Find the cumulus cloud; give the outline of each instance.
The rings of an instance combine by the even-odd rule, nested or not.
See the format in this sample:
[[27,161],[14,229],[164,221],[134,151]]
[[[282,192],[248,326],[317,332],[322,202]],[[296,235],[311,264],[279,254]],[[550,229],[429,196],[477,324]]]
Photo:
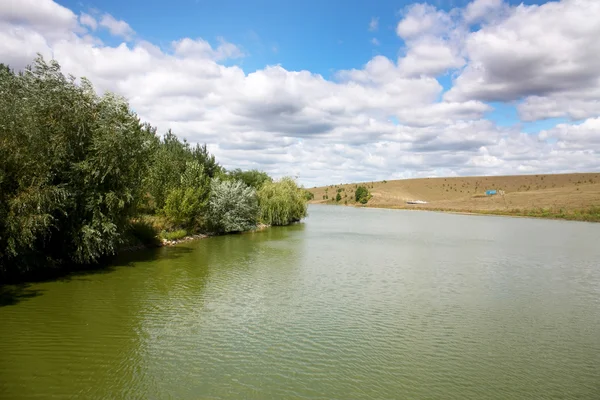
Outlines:
[[88,27],[92,30],[96,30],[98,25],[97,21],[94,17],[90,15],[85,13],[81,13],[80,17],[79,15],[79,20],[80,24]]
[[223,38],[218,38],[219,46],[215,49],[206,41],[200,38],[193,40],[189,38],[186,38],[173,42],[174,53],[182,57],[204,57],[216,60],[232,59],[244,57],[243,51],[234,44],[228,42]]
[[[505,2],[477,0],[461,10],[441,11],[432,6],[419,4],[406,8],[395,30],[403,42],[397,61],[378,55],[355,69],[336,71],[332,80],[310,71],[291,71],[274,64],[248,73],[232,62],[248,55],[238,46],[223,39],[181,37],[165,48],[142,40],[127,23],[104,13],[98,20],[88,14],[77,14],[49,0],[0,2],[0,61],[19,69],[32,61],[36,53],[59,60],[65,73],[88,77],[100,92],[110,90],[126,96],[140,117],[164,130],[170,128],[193,143],[205,142],[227,168],[261,168],[276,176],[299,175],[301,182],[307,185],[366,180],[445,175],[504,174],[597,170],[600,166],[599,117],[598,22],[589,15],[599,15],[596,2],[588,0],[564,0],[539,6],[508,6]],[[549,117],[568,117],[585,122],[562,124],[538,134],[526,134],[513,127],[502,128],[485,118],[491,109],[488,100],[516,102],[522,120],[532,121]],[[93,34],[103,27],[127,42],[114,46],[104,44]],[[450,71],[455,80],[449,91],[437,79]]]
[[462,67],[465,63],[464,59],[461,57],[448,41],[436,38],[426,37],[424,39],[410,43],[407,54],[399,59],[398,64],[403,73],[408,76],[416,76],[420,75],[437,76],[444,73],[449,70]]
[[[455,81],[453,87],[446,95],[446,99],[457,101],[472,99],[487,101],[513,101],[532,96],[560,98],[562,93],[567,94],[599,87],[600,55],[600,19],[591,17],[600,14],[600,2],[593,0],[565,0],[530,6],[520,5],[509,10],[506,17],[485,25],[479,30],[469,35],[465,41],[465,52],[468,58],[468,64]],[[528,116],[538,118],[557,114],[559,110],[546,104],[550,114],[528,112]]]
[[494,19],[496,13],[505,6],[503,0],[475,0],[468,4],[464,11],[464,18],[466,23],[470,24],[491,19]]
[[42,33],[51,34],[54,30],[73,29],[77,22],[77,17],[72,11],[58,4],[51,0],[5,0],[0,3],[0,21],[9,23],[13,26],[32,26]]
[[435,35],[443,33],[448,29],[451,23],[451,17],[445,12],[437,9],[433,6],[423,3],[421,4],[415,4],[408,7],[405,12],[404,18],[398,23],[396,31],[399,36],[404,39],[412,39],[416,37],[428,34],[433,34]]
[[111,14],[105,13],[101,18],[99,22],[100,26],[105,28],[114,36],[120,37],[127,40],[131,39],[136,32],[124,21],[115,19]]

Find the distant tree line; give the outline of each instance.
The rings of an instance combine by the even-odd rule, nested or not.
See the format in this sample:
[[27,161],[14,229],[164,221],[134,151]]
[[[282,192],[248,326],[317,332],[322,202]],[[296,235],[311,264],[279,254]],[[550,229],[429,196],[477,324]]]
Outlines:
[[0,63],[0,284],[3,279],[58,268],[68,269],[77,265],[94,263],[128,245],[155,242],[161,230],[173,231],[226,233],[253,229],[257,224],[284,225],[301,220],[306,214],[307,192],[288,177],[276,182],[263,171],[225,170],[204,145],[192,146],[169,131],[160,138],[155,127],[139,120],[124,98],[111,93],[98,96],[91,83],[83,77],[78,84],[75,77],[64,77],[57,62],[47,62],[38,56],[33,66],[17,73]]

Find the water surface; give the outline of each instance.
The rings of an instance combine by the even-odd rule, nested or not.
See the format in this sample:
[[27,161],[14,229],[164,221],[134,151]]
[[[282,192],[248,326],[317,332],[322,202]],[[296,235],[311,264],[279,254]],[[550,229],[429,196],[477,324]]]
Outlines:
[[600,399],[600,224],[311,205],[306,223],[249,234],[218,237],[130,255],[110,270],[27,286],[22,296],[0,307],[0,399],[58,398],[115,399],[489,399]]

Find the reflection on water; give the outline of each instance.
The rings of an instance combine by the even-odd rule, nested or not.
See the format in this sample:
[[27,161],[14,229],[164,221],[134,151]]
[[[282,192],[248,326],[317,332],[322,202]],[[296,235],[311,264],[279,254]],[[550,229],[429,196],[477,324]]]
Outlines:
[[600,225],[565,222],[314,206],[306,223],[247,234],[217,237],[124,256],[110,272],[79,275],[52,282],[9,288],[0,310],[0,398],[13,399],[63,397],[115,399],[148,398],[194,399],[198,398],[247,399],[282,398],[315,399],[384,398],[593,399],[600,393],[600,251],[597,243]]

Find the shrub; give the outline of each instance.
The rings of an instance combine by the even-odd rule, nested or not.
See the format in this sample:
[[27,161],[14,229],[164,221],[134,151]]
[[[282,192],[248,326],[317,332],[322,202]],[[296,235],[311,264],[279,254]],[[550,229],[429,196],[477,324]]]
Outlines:
[[336,196],[336,202],[342,201],[340,200],[342,199],[340,193],[338,192]]
[[298,188],[293,179],[287,177],[278,182],[268,182],[264,184],[258,192],[260,208],[260,220],[264,223],[270,225],[287,225],[293,222],[299,221],[306,216],[307,210],[306,200],[302,194],[302,189]]
[[170,231],[162,231],[160,235],[161,238],[165,240],[172,241],[179,240],[187,236],[187,231],[183,229],[178,229],[180,230]]
[[304,190],[304,196],[307,202],[314,199],[314,194],[311,192],[307,190]]
[[204,174],[204,167],[198,161],[191,161],[186,163],[186,167],[180,178],[180,184],[168,194],[165,205],[163,210],[165,215],[176,225],[192,228],[196,227],[201,224],[201,217],[207,205],[210,188],[208,176]]
[[258,214],[259,210],[256,192],[252,187],[247,186],[241,181],[221,181],[218,179],[212,179],[211,184],[210,198],[209,200],[207,217],[209,226],[213,231],[221,233],[246,231],[256,227]]
[[362,204],[366,204],[371,197],[370,193],[366,187],[361,185],[360,187],[359,185],[355,192],[355,201],[356,201]]

